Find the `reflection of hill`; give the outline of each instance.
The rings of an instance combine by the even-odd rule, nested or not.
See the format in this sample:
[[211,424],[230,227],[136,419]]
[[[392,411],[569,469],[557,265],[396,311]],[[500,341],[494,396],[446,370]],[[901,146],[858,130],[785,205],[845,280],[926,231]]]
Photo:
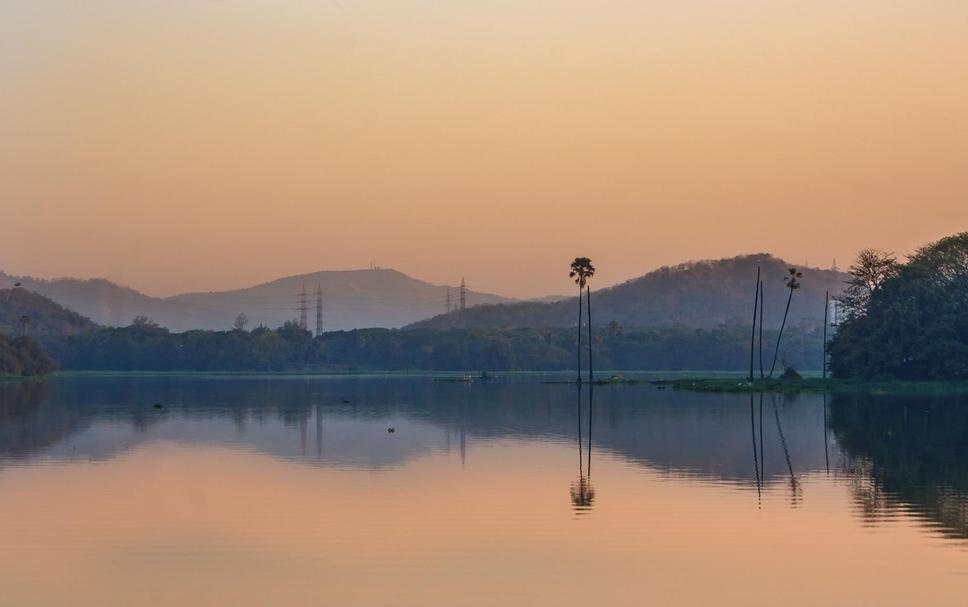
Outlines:
[[[323,466],[378,468],[395,466],[431,451],[466,449],[472,459],[475,442],[505,439],[545,440],[576,448],[575,386],[501,381],[472,385],[430,382],[426,378],[362,379],[168,379],[64,379],[48,382],[0,383],[0,463],[37,458],[108,458],[146,441],[159,440],[239,446]],[[845,471],[861,510],[873,519],[892,515],[899,507],[941,525],[947,534],[968,538],[968,408],[945,399],[838,396],[830,399],[829,422],[837,443],[830,450],[831,467]],[[649,385],[596,389],[593,418],[595,450],[676,475],[753,485],[756,477],[751,429],[760,432],[759,405],[755,402],[752,421],[748,396],[700,394],[655,389]],[[791,399],[765,397],[762,424],[766,483],[786,482],[790,477],[780,429],[795,476],[825,468],[823,398],[806,395]],[[385,430],[391,425],[397,429],[391,437]]]
[[[509,438],[536,438],[574,444],[574,386],[502,381],[471,385],[431,382],[426,379],[319,379],[240,379],[66,379],[53,382],[43,392],[17,393],[17,387],[0,394],[0,437],[16,435],[18,440],[4,441],[3,457],[107,457],[142,441],[156,439],[239,444],[284,457],[302,457],[328,465],[390,466],[426,451],[454,447],[462,434],[470,441]],[[753,483],[754,475],[748,399],[742,396],[678,393],[640,385],[595,391],[594,446],[632,461],[670,472]],[[815,396],[777,404],[796,473],[824,467],[822,411]],[[776,480],[787,475],[769,398],[764,417],[766,480]],[[386,425],[397,427],[393,440],[387,440]],[[11,402],[31,402],[13,407]]]
[[940,523],[944,532],[968,539],[968,410],[959,399],[918,397],[873,399],[856,396],[838,396],[831,401],[830,424],[838,442],[848,455],[848,467],[860,478],[871,478],[872,483],[859,482],[855,484],[855,495],[864,512],[873,517],[879,516],[899,503],[926,519]]

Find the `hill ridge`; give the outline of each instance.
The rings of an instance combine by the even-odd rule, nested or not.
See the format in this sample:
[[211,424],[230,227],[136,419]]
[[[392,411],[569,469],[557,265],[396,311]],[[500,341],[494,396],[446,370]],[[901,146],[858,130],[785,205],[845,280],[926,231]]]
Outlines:
[[[753,253],[718,259],[693,260],[670,266],[662,266],[645,274],[608,287],[593,290],[593,324],[600,326],[613,322],[629,326],[665,326],[678,324],[706,328],[728,323],[749,324],[751,315],[757,265],[762,268],[764,278],[765,306],[764,321],[769,327],[780,323],[787,293],[782,279],[789,267],[796,267],[804,273],[803,288],[795,295],[788,322],[819,321],[823,318],[824,293],[837,294],[848,276],[838,270],[797,266],[769,253]],[[575,295],[556,303],[529,301],[475,307],[464,312],[441,315],[412,324],[412,328],[442,328],[448,326],[460,326],[466,328],[506,328],[575,326]]]

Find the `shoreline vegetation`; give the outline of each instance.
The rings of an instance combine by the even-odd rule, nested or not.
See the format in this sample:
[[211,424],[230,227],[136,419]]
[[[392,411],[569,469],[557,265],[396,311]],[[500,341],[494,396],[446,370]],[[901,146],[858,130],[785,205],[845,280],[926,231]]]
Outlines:
[[687,378],[671,380],[658,380],[651,383],[670,387],[675,390],[702,392],[731,393],[756,393],[763,392],[786,393],[864,393],[872,395],[963,394],[968,393],[968,380],[855,380],[812,377],[797,379],[766,379],[753,381],[718,378]]
[[[856,393],[875,395],[927,395],[968,394],[968,381],[952,380],[854,380],[814,377],[795,379],[774,379],[756,380],[751,383],[739,373],[731,371],[670,377],[684,374],[652,371],[625,371],[621,374],[600,371],[605,377],[591,382],[586,380],[581,385],[604,386],[622,386],[637,385],[679,391],[722,393]],[[0,375],[0,381],[35,381],[47,378],[92,379],[135,379],[140,378],[183,379],[251,379],[396,378],[422,379],[433,382],[477,384],[497,381],[534,378],[543,385],[579,385],[574,379],[566,377],[571,372],[551,371],[512,371],[483,374],[477,371],[457,372],[443,372],[428,370],[351,370],[257,371],[59,371],[47,376],[30,376]]]

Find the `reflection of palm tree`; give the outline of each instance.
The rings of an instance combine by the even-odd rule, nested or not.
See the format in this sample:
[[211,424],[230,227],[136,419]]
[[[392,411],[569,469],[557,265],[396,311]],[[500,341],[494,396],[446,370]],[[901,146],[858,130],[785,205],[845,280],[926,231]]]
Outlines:
[[755,480],[757,489],[758,501],[761,499],[761,477],[759,460],[757,450],[757,442],[754,407],[753,393],[751,391],[750,396],[750,400],[751,430],[753,453]]
[[[579,463],[579,479],[571,484],[570,490],[571,500],[574,510],[579,514],[591,509],[595,496],[595,492],[590,479],[592,428],[593,394],[593,389],[590,385],[589,394],[589,408],[587,450],[583,448],[582,440],[581,395],[581,389],[578,390],[578,407],[577,411],[578,429]],[[587,465],[585,459],[585,452],[587,452]]]
[[801,487],[794,473],[790,456],[787,444],[781,423],[777,405],[774,399],[773,406],[778,433],[781,443],[789,473],[792,498],[794,505],[798,502],[801,492]]
[[829,455],[827,431],[827,397],[826,392],[824,392],[822,405],[823,409],[823,433],[824,443],[825,463],[826,473],[828,476],[830,472],[829,461]]
[[760,391],[758,409],[759,425],[759,431],[760,467],[765,480],[765,464],[764,443],[763,420],[763,393]]

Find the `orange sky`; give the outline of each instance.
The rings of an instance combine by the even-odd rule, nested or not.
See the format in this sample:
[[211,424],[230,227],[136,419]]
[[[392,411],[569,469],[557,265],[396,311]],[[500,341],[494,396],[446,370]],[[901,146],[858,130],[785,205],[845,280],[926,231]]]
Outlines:
[[903,253],[922,243],[968,227],[968,3],[958,0],[876,1],[571,1],[333,0],[101,2],[3,0],[0,17],[0,270],[42,276],[104,276],[154,294],[235,287],[298,272],[365,267],[370,260],[440,284],[466,277],[471,288],[521,296],[568,291],[567,264],[575,255],[590,255],[599,267],[600,287],[681,260],[764,251],[826,267],[835,256],[843,266],[858,248],[873,245]]

